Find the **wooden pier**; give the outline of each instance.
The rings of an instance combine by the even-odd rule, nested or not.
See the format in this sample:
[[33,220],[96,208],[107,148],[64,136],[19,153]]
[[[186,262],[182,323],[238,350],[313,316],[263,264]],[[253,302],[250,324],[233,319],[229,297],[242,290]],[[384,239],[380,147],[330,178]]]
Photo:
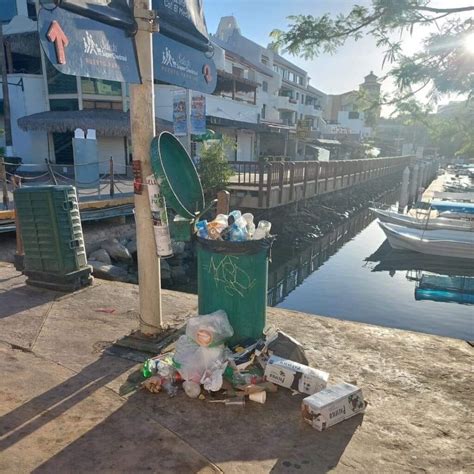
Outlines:
[[395,157],[323,162],[274,162],[270,163],[258,162],[238,162],[232,163],[235,173],[229,186],[231,193],[231,207],[238,208],[268,209],[311,198],[323,194],[348,188],[381,177],[402,172],[404,168],[414,162],[415,156],[400,156]]

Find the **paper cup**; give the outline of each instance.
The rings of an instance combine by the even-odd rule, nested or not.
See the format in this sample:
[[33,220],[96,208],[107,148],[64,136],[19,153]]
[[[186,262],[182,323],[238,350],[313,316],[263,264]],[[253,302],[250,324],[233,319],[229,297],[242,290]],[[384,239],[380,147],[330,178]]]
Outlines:
[[264,404],[266,400],[266,393],[265,391],[261,391],[261,392],[254,393],[250,393],[249,395],[249,399],[252,401],[259,403]]

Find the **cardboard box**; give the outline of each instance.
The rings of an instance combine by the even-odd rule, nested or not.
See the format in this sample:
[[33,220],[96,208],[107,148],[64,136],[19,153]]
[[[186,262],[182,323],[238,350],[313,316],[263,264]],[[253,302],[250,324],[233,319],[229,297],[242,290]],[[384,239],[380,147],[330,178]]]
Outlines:
[[272,355],[266,365],[264,374],[267,380],[283,387],[290,389],[296,390],[301,393],[313,394],[325,388],[329,377],[328,373],[285,359]]
[[363,398],[362,390],[356,386],[346,383],[342,383],[327,388],[304,399],[302,403],[302,415],[305,421],[318,430],[322,431],[342,421],[365,411],[366,404]]

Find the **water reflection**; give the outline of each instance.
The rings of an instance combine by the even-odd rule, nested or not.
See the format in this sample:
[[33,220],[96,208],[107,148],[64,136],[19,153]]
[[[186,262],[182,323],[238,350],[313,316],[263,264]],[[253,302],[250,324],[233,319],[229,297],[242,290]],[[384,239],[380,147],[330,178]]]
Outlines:
[[318,239],[304,249],[292,250],[293,255],[288,255],[288,249],[275,249],[269,271],[267,302],[268,306],[277,306],[309,276],[319,268],[347,242],[369,225],[374,218],[372,214],[368,209],[364,209],[346,221],[336,226],[333,231]]
[[392,249],[387,240],[371,255],[365,261],[376,263],[371,272],[387,272],[392,276],[397,272],[404,272],[407,280],[415,283],[414,294],[416,301],[427,300],[441,302],[453,302],[461,304],[474,304],[474,266],[471,261],[462,259],[439,257],[412,252]]

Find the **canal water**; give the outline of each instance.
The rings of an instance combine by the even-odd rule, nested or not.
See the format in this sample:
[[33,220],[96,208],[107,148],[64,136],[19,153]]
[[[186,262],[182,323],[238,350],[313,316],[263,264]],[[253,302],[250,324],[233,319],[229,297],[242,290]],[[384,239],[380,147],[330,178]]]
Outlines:
[[302,250],[298,250],[292,255],[276,247],[273,261],[270,267],[268,305],[324,316],[469,340],[474,340],[474,305],[457,303],[453,301],[474,302],[474,295],[455,291],[433,291],[425,288],[434,275],[446,275],[440,278],[435,276],[437,289],[444,280],[447,288],[463,286],[474,290],[474,266],[473,262],[446,260],[414,253],[392,250],[386,241],[384,234],[369,210],[364,210],[336,228],[333,232]]

